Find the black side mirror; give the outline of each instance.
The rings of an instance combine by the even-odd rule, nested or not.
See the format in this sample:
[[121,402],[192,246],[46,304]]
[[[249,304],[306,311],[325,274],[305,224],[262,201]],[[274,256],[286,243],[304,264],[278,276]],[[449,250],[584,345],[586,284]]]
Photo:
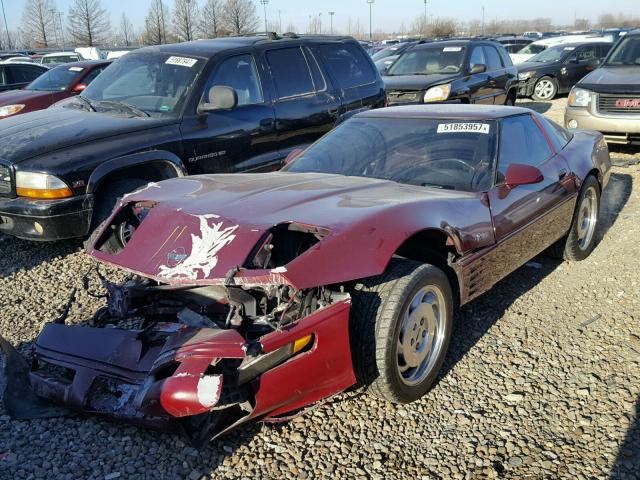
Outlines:
[[207,112],[217,110],[230,110],[235,108],[238,103],[237,93],[232,87],[224,86],[214,86],[209,90],[208,95],[207,102],[202,104],[198,107],[199,112]]
[[485,64],[474,64],[471,68],[469,72],[471,75],[476,74],[483,73],[487,71],[487,68]]

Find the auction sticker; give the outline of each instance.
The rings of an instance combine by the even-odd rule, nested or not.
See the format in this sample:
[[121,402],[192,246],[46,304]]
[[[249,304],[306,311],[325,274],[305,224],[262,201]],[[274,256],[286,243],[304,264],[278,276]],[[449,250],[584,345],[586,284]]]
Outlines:
[[167,59],[165,63],[170,65],[174,65],[188,67],[193,67],[197,63],[197,59],[190,58],[186,57],[172,56]]
[[70,66],[69,71],[78,72],[80,72],[84,69],[81,67],[77,67],[73,66],[75,67],[71,67]]
[[445,124],[439,124],[437,128],[437,133],[464,133],[471,132],[476,133],[489,134],[490,129],[490,125],[485,123],[447,123]]

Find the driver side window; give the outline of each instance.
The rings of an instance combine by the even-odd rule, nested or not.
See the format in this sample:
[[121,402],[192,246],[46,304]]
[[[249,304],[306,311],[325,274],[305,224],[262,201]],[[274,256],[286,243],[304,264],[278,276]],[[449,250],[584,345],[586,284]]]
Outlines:
[[476,65],[482,64],[487,65],[483,49],[480,45],[473,48],[470,56],[469,65],[469,69]]
[[228,58],[222,61],[208,81],[204,93],[204,98],[206,98],[210,89],[215,86],[225,86],[233,88],[236,91],[238,99],[238,106],[262,103],[264,102],[258,74],[254,59],[249,53]]
[[553,153],[543,133],[530,115],[528,114],[506,118],[501,121],[498,162],[498,173],[497,184],[502,183],[508,167],[512,164],[523,164],[533,166],[537,166],[550,159]]

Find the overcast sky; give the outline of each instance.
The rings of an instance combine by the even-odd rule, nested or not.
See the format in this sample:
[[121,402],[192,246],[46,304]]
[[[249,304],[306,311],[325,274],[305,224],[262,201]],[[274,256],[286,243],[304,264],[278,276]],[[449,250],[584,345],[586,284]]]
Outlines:
[[[513,1],[501,0],[427,0],[428,15],[454,18],[460,21],[468,21],[482,16],[482,4],[485,8],[485,18],[487,22],[494,19],[532,19],[538,17],[551,18],[554,24],[572,24],[575,14],[579,18],[587,18],[594,22],[601,13],[621,13],[636,17],[640,17],[640,0],[517,0]],[[322,13],[323,26],[329,27],[329,11],[334,11],[334,28],[345,30],[350,16],[354,24],[359,17],[363,30],[368,30],[369,10],[367,0],[319,0],[315,1],[289,0],[269,0],[267,7],[267,16],[269,21],[276,20],[280,11],[283,29],[290,23],[294,24],[299,32],[304,32],[309,22],[309,15]],[[408,28],[416,17],[424,14],[424,0],[375,0],[373,7],[373,30],[398,31],[402,23]],[[111,14],[113,27],[119,26],[119,19],[124,11],[137,28],[141,28],[151,0],[102,0],[102,4]],[[15,30],[20,24],[25,0],[3,0],[10,31]],[[73,0],[53,0],[57,7],[65,16]],[[259,1],[254,0],[261,19],[263,14],[262,6]],[[166,0],[167,4],[173,8],[173,0]],[[205,0],[194,0],[203,6]]]

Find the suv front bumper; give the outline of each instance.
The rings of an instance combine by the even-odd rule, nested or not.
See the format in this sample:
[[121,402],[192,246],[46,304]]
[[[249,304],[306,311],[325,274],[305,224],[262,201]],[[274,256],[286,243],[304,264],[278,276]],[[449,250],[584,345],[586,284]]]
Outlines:
[[73,197],[57,200],[35,200],[23,198],[0,199],[0,232],[20,238],[30,240],[50,241],[81,237],[85,236],[88,232],[91,219],[93,204],[93,195],[79,195]]
[[582,129],[595,130],[603,133],[606,141],[609,143],[624,144],[640,144],[640,115],[635,114],[611,114],[598,112],[593,96],[590,107],[565,107],[564,123],[567,128],[577,128]]

